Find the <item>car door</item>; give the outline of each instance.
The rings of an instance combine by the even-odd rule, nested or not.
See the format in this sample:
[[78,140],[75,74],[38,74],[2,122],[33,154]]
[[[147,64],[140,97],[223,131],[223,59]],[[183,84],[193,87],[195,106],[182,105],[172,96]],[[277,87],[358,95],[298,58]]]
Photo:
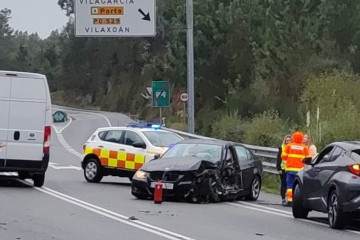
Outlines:
[[334,146],[330,146],[322,150],[319,154],[314,160],[314,166],[307,165],[304,169],[303,182],[303,191],[306,196],[308,204],[312,209],[319,210],[321,209],[323,205],[321,196],[321,192],[322,188],[321,183],[323,180],[320,181],[319,176],[319,172],[322,171],[322,166],[328,162],[331,158],[332,153],[335,147]]
[[254,160],[251,154],[249,155],[246,148],[244,146],[238,145],[234,145],[235,150],[237,159],[239,164],[240,170],[242,175],[243,189],[248,189],[252,186],[251,185],[253,179],[254,167]]
[[323,211],[324,213],[327,209],[327,196],[324,195],[324,191],[326,191],[326,185],[327,185],[329,181],[331,176],[332,176],[339,166],[336,160],[340,157],[340,156],[345,154],[345,151],[341,148],[337,146],[332,150],[330,157],[324,159],[320,162],[314,166],[315,172],[317,173],[317,177],[315,179],[315,184],[320,187],[316,189],[315,190],[314,188],[316,197],[320,199],[318,209]]
[[125,151],[124,147],[120,144],[123,132],[122,130],[110,130],[106,132],[99,133],[99,137],[103,140],[93,144],[92,144],[94,148],[96,148],[100,149],[99,158],[102,166],[110,168],[122,168],[125,166],[121,162],[119,158],[120,157],[122,152],[124,153]]
[[230,145],[226,145],[224,151],[225,155],[224,160],[222,166],[222,177],[224,181],[223,183],[225,183],[229,185],[227,186],[238,192],[239,190],[242,191],[243,189],[242,171],[240,169],[239,163],[238,163],[236,151],[234,147]]
[[[10,88],[11,84],[10,79],[9,77],[1,76],[0,77],[0,112],[1,112],[0,117],[0,143],[6,143],[8,138],[8,127],[9,119],[8,114],[9,116],[10,96],[11,91]],[[5,163],[7,148],[5,147],[1,148],[0,146],[0,168],[4,167]]]
[[[123,139],[123,144],[126,154],[126,163],[125,168],[135,170],[141,168],[144,163],[151,159],[146,159],[146,146],[145,142],[139,134],[134,131],[129,130],[125,130],[124,136]],[[135,143],[137,146],[136,148],[134,145]],[[138,147],[142,145],[144,147]]]

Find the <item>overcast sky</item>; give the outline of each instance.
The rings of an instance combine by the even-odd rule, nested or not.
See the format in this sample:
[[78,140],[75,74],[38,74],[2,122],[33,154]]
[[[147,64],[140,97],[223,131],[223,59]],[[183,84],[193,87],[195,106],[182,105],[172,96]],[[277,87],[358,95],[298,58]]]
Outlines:
[[15,30],[27,31],[29,34],[37,32],[41,39],[47,38],[53,30],[60,29],[67,23],[68,19],[66,15],[65,11],[62,11],[57,3],[57,0],[0,0],[0,9],[8,8],[12,10],[11,18],[9,21],[9,25]]

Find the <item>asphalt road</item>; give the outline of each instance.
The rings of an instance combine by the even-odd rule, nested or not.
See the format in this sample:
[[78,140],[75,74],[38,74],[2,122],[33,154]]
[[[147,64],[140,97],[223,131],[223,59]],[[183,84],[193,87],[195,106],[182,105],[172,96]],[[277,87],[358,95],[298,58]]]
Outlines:
[[292,218],[291,209],[280,205],[280,197],[262,192],[258,201],[254,202],[247,202],[243,201],[212,204],[192,204],[180,202],[164,202],[160,204],[155,204],[150,200],[137,200],[130,194],[130,183],[127,178],[111,177],[104,177],[101,183],[95,184],[85,182],[80,166],[82,145],[96,128],[103,126],[116,125],[125,125],[132,120],[122,114],[112,113],[80,111],[64,109],[72,119],[68,123],[54,124],[52,136],[51,156],[44,187],[40,188],[33,187],[31,180],[21,181],[11,174],[0,176],[0,240],[11,240],[15,239],[32,240],[80,240],[145,239],[149,240],[168,239],[200,239],[207,240],[260,239],[307,239],[348,240],[360,238],[360,222],[354,222],[344,230],[333,230],[328,227],[326,215],[318,213],[310,212],[308,220],[299,220]]

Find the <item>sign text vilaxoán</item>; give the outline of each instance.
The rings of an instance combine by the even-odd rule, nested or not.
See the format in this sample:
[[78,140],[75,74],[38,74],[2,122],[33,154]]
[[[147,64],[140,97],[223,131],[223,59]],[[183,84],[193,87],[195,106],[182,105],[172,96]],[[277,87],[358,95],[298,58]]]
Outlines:
[[80,36],[99,37],[103,36],[114,37],[149,36],[155,36],[156,32],[156,19],[155,0],[75,0],[75,35]]

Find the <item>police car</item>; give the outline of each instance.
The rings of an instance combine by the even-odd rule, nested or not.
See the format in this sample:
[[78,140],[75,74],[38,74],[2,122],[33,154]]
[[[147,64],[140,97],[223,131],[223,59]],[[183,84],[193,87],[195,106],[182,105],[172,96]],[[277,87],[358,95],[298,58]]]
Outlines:
[[83,152],[84,156],[81,164],[84,171],[84,177],[89,182],[100,182],[103,177],[108,175],[124,177],[128,177],[131,181],[136,170],[142,167],[145,162],[153,159],[155,155],[161,155],[170,147],[174,144],[184,139],[175,133],[161,129],[161,126],[147,123],[132,123],[125,127],[110,127],[98,128],[85,143],[83,147]]

